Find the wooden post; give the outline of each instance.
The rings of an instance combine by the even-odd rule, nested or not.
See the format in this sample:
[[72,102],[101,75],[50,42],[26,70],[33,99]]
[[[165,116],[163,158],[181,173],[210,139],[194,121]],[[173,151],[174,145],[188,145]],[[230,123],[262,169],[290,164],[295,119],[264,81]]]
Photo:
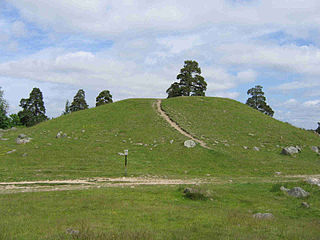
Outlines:
[[128,154],[128,150],[124,150],[125,158],[125,176],[127,176],[127,170],[128,158],[127,160]]

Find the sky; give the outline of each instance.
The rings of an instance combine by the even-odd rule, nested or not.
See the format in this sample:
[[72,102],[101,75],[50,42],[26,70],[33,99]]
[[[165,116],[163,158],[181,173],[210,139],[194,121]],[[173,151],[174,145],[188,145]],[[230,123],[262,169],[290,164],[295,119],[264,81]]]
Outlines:
[[43,94],[48,117],[60,116],[67,100],[71,101],[79,89],[84,89],[88,105],[94,108],[96,96],[103,90],[110,90],[115,101],[130,98],[167,98],[166,90],[174,82],[185,60],[194,60],[198,62],[208,86],[206,96],[231,98],[244,103],[248,97],[247,90],[257,85],[262,85],[268,103],[275,112],[275,118],[301,128],[315,129],[320,118],[319,114],[320,106],[320,0],[161,0],[54,0],[0,0],[0,85],[9,104],[9,113],[16,113],[21,110],[19,103],[22,98],[27,98],[34,87],[40,88]]

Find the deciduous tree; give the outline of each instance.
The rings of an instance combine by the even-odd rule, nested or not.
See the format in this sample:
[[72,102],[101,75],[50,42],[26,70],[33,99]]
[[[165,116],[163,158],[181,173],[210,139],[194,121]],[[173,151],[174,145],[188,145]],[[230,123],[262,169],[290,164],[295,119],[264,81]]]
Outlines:
[[100,93],[97,97],[96,100],[96,106],[99,106],[105,104],[111,103],[113,102],[112,97],[112,95],[111,95],[109,90],[105,90],[101,92]]

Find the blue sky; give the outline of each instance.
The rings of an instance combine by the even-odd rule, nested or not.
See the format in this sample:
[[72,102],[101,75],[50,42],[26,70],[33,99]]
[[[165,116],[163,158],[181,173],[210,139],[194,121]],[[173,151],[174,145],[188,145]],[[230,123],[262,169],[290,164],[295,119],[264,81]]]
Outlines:
[[248,97],[246,93],[248,89],[258,84],[263,86],[268,102],[275,111],[275,118],[303,128],[316,128],[320,118],[318,113],[320,109],[320,33],[320,2],[316,0],[303,1],[299,0],[201,0],[197,1],[185,0],[170,1],[140,0],[91,0],[73,1],[57,0],[53,1],[41,0],[5,0],[0,2],[0,84],[10,105],[10,113],[19,112],[19,99],[28,97],[33,87],[39,87],[43,93],[48,117],[58,117],[63,110],[66,100],[72,100],[78,89],[83,88],[86,93],[86,100],[92,108],[95,103],[95,98],[101,90],[109,89],[115,100],[140,97],[165,98],[166,90],[174,81],[185,60],[194,60],[198,61],[208,85],[207,96],[229,97],[245,103]]

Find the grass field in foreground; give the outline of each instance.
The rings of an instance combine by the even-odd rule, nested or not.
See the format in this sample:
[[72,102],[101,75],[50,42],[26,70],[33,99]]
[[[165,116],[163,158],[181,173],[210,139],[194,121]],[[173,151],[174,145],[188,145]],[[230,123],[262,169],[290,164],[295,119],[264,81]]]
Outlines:
[[[116,188],[96,189],[81,191],[44,192],[0,195],[0,239],[21,239],[25,240],[46,239],[73,239],[66,233],[67,229],[79,230],[83,235],[83,239],[271,239],[320,239],[320,195],[319,188],[300,182],[298,183],[283,184],[290,188],[294,186],[300,186],[312,194],[306,199],[297,199],[286,195],[279,190],[280,184],[263,183],[245,184],[203,185],[202,189],[209,190],[213,200],[200,200],[196,201],[185,198],[182,193],[182,187],[174,186],[150,186],[130,188]],[[274,214],[274,219],[268,220],[253,219],[252,215],[258,212],[268,212]],[[312,206],[308,209],[301,207],[301,201],[306,201]]]

